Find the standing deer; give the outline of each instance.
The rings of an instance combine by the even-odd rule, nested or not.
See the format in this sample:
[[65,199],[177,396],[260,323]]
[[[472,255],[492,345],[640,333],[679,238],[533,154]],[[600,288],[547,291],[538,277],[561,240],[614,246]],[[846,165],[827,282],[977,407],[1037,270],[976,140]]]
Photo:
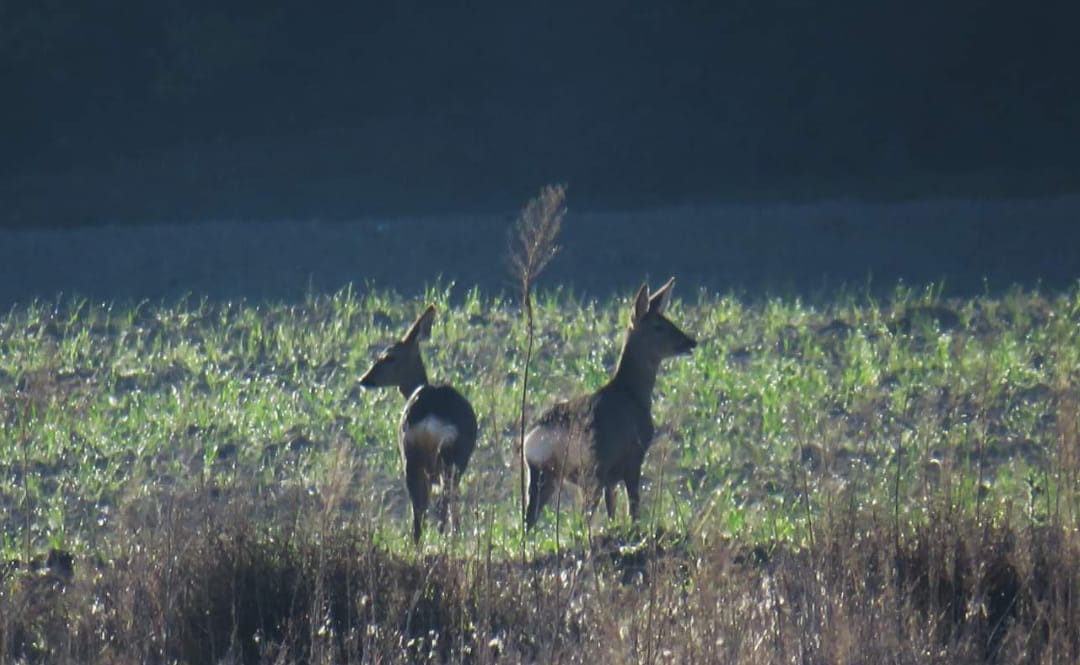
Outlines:
[[478,428],[476,416],[469,402],[450,385],[429,385],[418,342],[430,338],[435,311],[433,304],[427,308],[410,327],[403,338],[385,349],[358,382],[363,387],[396,386],[407,400],[401,415],[399,429],[399,447],[404,465],[406,487],[413,509],[413,541],[418,544],[420,540],[424,515],[428,507],[433,484],[443,485],[437,511],[440,533],[446,528],[451,497],[456,491],[476,444]]
[[668,357],[690,353],[697,343],[663,315],[671,301],[672,279],[650,297],[647,283],[642,285],[635,298],[629,327],[614,376],[596,392],[556,404],[543,413],[525,437],[523,452],[529,471],[528,502],[525,517],[527,527],[533,526],[558,485],[567,480],[596,492],[589,505],[595,505],[602,490],[609,519],[614,517],[614,487],[620,480],[626,486],[630,518],[636,521],[639,515],[641,466],[654,434],[651,412],[651,397],[661,361]]

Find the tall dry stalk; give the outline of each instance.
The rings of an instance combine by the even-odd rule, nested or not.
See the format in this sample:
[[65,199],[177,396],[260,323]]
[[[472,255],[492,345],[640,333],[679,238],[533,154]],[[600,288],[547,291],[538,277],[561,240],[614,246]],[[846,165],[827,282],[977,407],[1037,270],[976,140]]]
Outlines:
[[520,428],[517,449],[521,506],[522,526],[524,532],[527,505],[525,469],[523,450],[526,427],[526,415],[528,380],[534,341],[534,313],[532,303],[532,290],[537,279],[561,248],[556,243],[566,211],[565,202],[566,191],[564,185],[546,185],[521,211],[511,231],[509,239],[509,259],[511,270],[519,283],[522,306],[527,328],[527,342],[524,364],[519,416]]

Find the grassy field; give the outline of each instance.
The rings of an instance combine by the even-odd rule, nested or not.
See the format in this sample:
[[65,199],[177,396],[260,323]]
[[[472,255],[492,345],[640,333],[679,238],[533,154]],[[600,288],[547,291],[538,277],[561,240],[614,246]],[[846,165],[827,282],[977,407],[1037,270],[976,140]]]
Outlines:
[[[670,317],[702,343],[691,356],[666,361],[653,399],[658,436],[646,459],[642,522],[629,525],[622,492],[616,521],[585,515],[573,490],[533,533],[522,536],[517,440],[525,331],[516,303],[438,284],[417,301],[362,287],[308,298],[302,305],[197,301],[131,306],[74,301],[33,303],[0,317],[0,555],[0,662],[142,663],[579,662],[900,663],[1075,662],[1080,655],[1080,289],[1050,294],[1016,290],[1002,296],[949,301],[935,288],[898,287],[887,302],[848,292],[818,305],[782,299],[748,302],[731,295],[677,293]],[[431,378],[456,384],[471,400],[481,423],[480,443],[463,483],[462,528],[445,538],[429,527],[418,552],[412,545],[395,436],[402,398],[396,391],[359,391],[355,380],[429,301],[439,307],[433,339],[423,349]],[[564,289],[539,294],[537,350],[530,373],[527,420],[556,399],[600,386],[618,357],[633,284],[622,301],[583,301]]]

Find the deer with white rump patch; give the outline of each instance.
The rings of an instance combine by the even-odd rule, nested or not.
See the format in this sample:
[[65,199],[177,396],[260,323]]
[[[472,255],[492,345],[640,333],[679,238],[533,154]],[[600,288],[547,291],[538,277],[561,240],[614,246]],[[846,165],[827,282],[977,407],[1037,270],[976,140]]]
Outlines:
[[661,360],[690,353],[697,343],[663,315],[671,302],[672,278],[650,297],[648,285],[643,284],[637,294],[623,348],[613,377],[596,392],[556,404],[541,415],[525,437],[523,452],[528,468],[528,501],[525,518],[527,528],[533,525],[563,479],[594,491],[590,505],[594,505],[602,491],[609,519],[614,516],[614,488],[620,481],[626,486],[630,517],[636,521],[639,515],[641,468],[654,434],[651,412],[651,398]]
[[430,385],[418,345],[421,340],[430,338],[436,308],[430,305],[410,327],[402,339],[388,346],[359,380],[360,385],[366,387],[397,387],[407,400],[401,415],[399,429],[399,447],[404,465],[406,487],[413,509],[413,539],[416,544],[420,541],[424,516],[429,505],[433,484],[441,484],[441,490],[437,512],[440,531],[445,529],[449,518],[451,495],[456,494],[460,479],[465,470],[476,444],[478,428],[475,412],[466,398],[450,385]]

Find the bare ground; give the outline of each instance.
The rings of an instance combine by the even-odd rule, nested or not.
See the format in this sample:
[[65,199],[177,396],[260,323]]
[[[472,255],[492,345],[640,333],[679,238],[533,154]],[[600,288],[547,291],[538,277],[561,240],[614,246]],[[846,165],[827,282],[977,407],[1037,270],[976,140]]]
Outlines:
[[[677,275],[683,297],[700,288],[757,297],[767,295],[828,296],[841,287],[858,292],[889,293],[900,279],[908,284],[944,283],[947,295],[972,295],[1016,285],[1054,290],[1071,286],[1080,275],[1074,251],[1080,240],[1080,195],[1016,200],[943,199],[889,203],[834,201],[801,204],[719,205],[608,212],[577,211],[571,207],[562,239],[563,250],[541,285],[564,285],[588,297],[627,292],[646,277],[655,280]],[[457,295],[476,285],[488,293],[513,289],[504,264],[506,236],[515,212],[505,214],[345,221],[206,221],[166,224],[0,229],[0,307],[5,309],[41,298],[79,295],[95,300],[173,300],[185,295],[194,297],[298,300],[309,291],[332,292],[349,283],[369,284],[413,295],[438,278],[455,282]]]

